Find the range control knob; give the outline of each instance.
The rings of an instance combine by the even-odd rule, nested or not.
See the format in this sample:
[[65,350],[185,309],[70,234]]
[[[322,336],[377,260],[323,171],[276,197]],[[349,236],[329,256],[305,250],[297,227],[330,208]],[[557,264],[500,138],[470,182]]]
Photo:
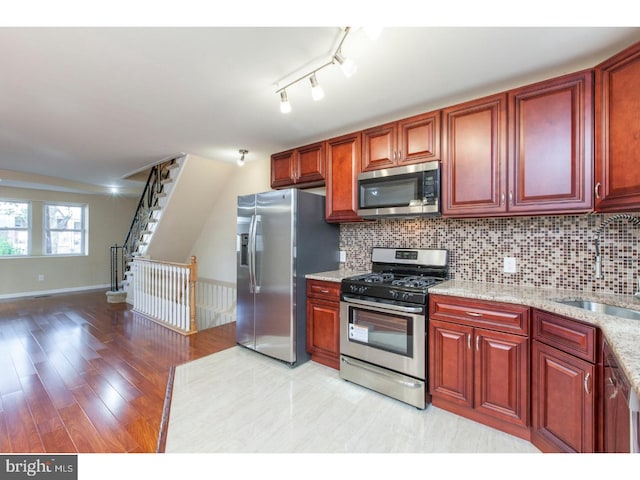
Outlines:
[[402,300],[406,301],[407,300],[410,298],[411,294],[407,292],[404,292],[402,295]]
[[391,297],[394,299],[397,299],[399,296],[399,292],[395,290],[390,290]]
[[359,294],[363,294],[367,291],[367,287],[362,286],[358,288],[358,292]]

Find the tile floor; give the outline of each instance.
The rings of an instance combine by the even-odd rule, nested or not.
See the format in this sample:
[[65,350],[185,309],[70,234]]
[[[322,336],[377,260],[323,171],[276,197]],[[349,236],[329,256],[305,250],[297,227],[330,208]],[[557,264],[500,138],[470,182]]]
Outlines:
[[237,346],[176,367],[165,452],[170,453],[482,453],[533,453],[539,451],[528,442],[434,407],[421,410],[340,379],[337,371],[313,362],[307,362],[293,369],[277,361],[241,347]]

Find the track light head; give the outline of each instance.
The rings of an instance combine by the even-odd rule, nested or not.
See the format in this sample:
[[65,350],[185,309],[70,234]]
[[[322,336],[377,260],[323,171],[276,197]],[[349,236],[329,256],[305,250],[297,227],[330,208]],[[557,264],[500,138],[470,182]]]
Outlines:
[[357,70],[357,65],[350,59],[343,56],[339,50],[334,56],[334,61],[339,64],[345,76],[348,78],[355,74]]
[[314,101],[317,101],[323,99],[325,95],[323,90],[321,86],[319,84],[317,80],[315,72],[309,77],[312,88],[312,97]]
[[285,114],[291,112],[291,105],[288,100],[287,93],[286,95],[286,90],[282,90],[281,92],[280,90],[280,96],[281,100],[280,109],[281,113]]

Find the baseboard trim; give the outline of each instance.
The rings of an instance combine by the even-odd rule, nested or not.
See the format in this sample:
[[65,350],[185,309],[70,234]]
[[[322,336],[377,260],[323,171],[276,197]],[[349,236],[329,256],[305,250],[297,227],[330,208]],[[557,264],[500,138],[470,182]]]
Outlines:
[[0,294],[0,300],[29,297],[36,297],[48,295],[53,295],[71,293],[82,292],[92,290],[109,289],[111,284],[98,285],[66,288],[59,289],[43,290],[24,292],[19,292],[7,294]]

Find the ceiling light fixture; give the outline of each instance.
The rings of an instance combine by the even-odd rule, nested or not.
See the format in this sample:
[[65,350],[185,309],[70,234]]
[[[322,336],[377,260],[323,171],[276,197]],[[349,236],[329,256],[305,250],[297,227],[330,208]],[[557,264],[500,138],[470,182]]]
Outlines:
[[289,103],[287,95],[285,90],[281,90],[280,93],[281,100],[280,109],[281,113],[285,114],[291,112],[291,104]]
[[243,166],[245,163],[245,156],[248,152],[248,150],[244,149],[240,149],[239,152],[241,155],[242,156],[238,159],[237,164],[239,166]]
[[322,88],[319,84],[317,80],[315,72],[309,77],[312,88],[311,93],[312,93],[312,97],[314,101],[318,101],[324,98],[324,92]]
[[328,62],[313,70],[299,77],[275,91],[280,94],[281,102],[280,107],[281,113],[289,113],[291,110],[291,106],[287,98],[286,89],[304,79],[309,78],[312,88],[312,98],[317,101],[324,98],[324,92],[322,88],[319,84],[316,77],[317,72],[329,66],[336,64],[340,65],[347,79],[356,72],[357,68],[353,61],[344,57],[341,51],[343,43],[351,31],[351,27],[346,27],[342,37],[337,47],[334,51]]

